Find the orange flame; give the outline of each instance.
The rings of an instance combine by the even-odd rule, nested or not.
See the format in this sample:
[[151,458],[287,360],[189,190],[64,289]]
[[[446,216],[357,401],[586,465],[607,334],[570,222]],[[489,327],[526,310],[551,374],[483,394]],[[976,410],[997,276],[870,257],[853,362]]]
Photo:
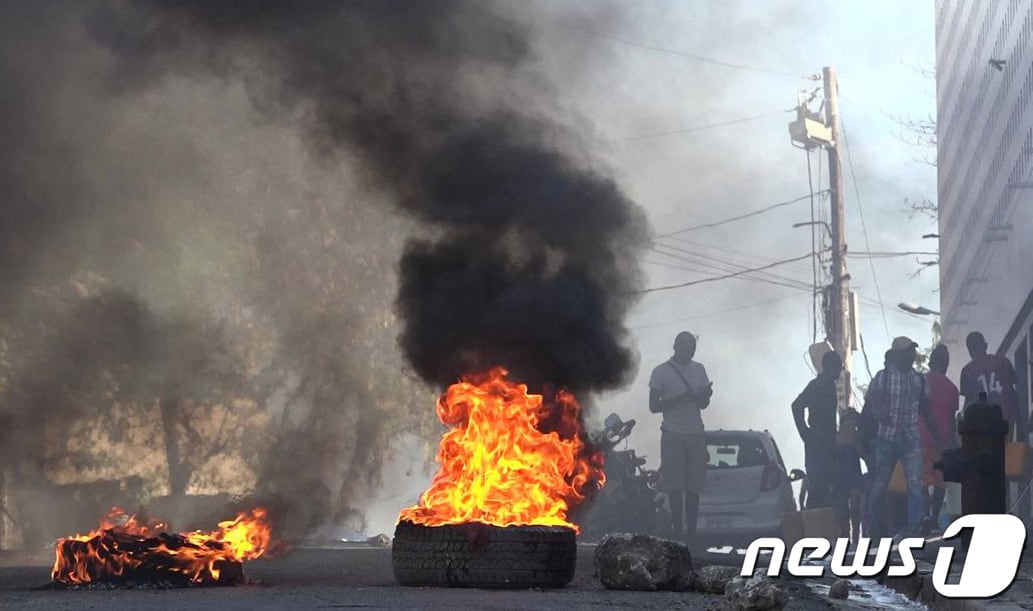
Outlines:
[[168,534],[161,531],[166,525],[156,520],[145,524],[117,507],[101,520],[100,528],[87,534],[63,538],[58,541],[52,579],[63,584],[81,584],[94,581],[127,577],[138,570],[167,572],[184,576],[194,583],[218,582],[221,572],[220,565],[256,559],[270,548],[271,528],[266,510],[260,507],[238,515],[235,519],[219,523],[217,530],[207,533],[199,532]]
[[573,395],[561,390],[548,402],[540,394],[527,394],[527,385],[508,382],[506,369],[497,367],[484,374],[464,376],[462,381],[449,387],[437,402],[437,416],[447,426],[453,427],[441,440],[437,457],[440,467],[430,487],[421,497],[418,505],[402,510],[399,520],[432,526],[476,522],[499,526],[520,525],[563,526],[578,530],[576,525],[568,521],[568,513],[585,499],[586,490],[601,487],[604,481],[602,452],[591,452],[585,443],[580,417],[581,407]]

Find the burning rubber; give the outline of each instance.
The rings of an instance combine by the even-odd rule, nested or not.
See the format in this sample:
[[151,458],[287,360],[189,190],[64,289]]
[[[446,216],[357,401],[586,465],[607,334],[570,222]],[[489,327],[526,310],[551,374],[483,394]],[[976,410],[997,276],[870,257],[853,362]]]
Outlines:
[[392,563],[396,580],[403,586],[435,586],[497,588],[560,588],[570,583],[574,576],[577,550],[575,530],[565,527],[541,526],[513,526],[501,527],[478,523],[438,526],[427,526],[402,520],[396,528],[392,552]]
[[239,514],[236,519],[222,522],[214,532],[169,533],[160,531],[165,525],[160,522],[145,523],[115,507],[102,521],[101,527],[85,535],[77,535],[61,539],[57,544],[52,578],[55,583],[73,587],[86,586],[153,585],[157,586],[232,585],[244,580],[242,563],[260,556],[269,548],[271,529],[264,509],[257,508],[248,513]]
[[526,385],[510,381],[504,368],[495,368],[483,374],[470,375],[450,387],[439,399],[436,410],[442,423],[452,428],[442,438],[437,458],[440,468],[432,483],[415,506],[401,510],[392,549],[392,565],[397,580],[403,585],[520,588],[549,588],[566,586],[574,577],[579,527],[568,520],[568,513],[605,482],[602,453],[587,445],[581,420],[581,407],[572,394],[561,390],[552,397],[529,393]]

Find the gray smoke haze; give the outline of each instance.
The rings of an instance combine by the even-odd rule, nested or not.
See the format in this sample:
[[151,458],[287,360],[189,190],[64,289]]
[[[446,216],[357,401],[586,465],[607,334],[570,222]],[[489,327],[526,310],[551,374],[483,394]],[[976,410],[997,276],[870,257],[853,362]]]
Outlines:
[[[635,359],[623,321],[639,283],[636,256],[647,231],[643,215],[586,153],[583,142],[525,94],[552,87],[537,71],[528,30],[484,5],[470,2],[153,2],[8,4],[0,8],[0,136],[2,328],[4,365],[0,464],[11,487],[39,482],[57,468],[70,480],[88,467],[158,478],[157,491],[219,490],[254,479],[254,493],[275,501],[283,522],[298,533],[354,513],[361,493],[376,486],[387,441],[401,431],[434,439],[432,392],[468,371],[501,364],[535,386],[560,385],[583,391],[618,388],[634,373]],[[64,450],[94,417],[108,423],[92,430],[104,448],[141,434],[175,469],[147,457],[112,467],[108,456]],[[242,466],[220,472],[232,453]]]

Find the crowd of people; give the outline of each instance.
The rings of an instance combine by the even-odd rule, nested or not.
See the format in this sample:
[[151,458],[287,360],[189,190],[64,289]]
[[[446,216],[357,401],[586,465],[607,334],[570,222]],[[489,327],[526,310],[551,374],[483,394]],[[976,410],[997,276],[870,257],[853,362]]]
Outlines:
[[[819,374],[810,382],[791,405],[794,419],[805,448],[806,508],[832,507],[837,513],[844,535],[874,537],[927,535],[938,527],[945,497],[945,483],[941,472],[933,467],[943,451],[958,444],[956,429],[959,410],[980,400],[1000,405],[1013,438],[1025,441],[1028,419],[1018,405],[1015,370],[1007,357],[987,353],[987,342],[981,333],[973,332],[965,339],[971,361],[961,370],[960,389],[947,377],[950,357],[947,346],[938,344],[929,355],[927,373],[916,370],[918,344],[906,337],[896,337],[885,355],[884,367],[870,381],[861,412],[851,408],[841,409],[836,386],[843,368],[840,356],[831,350],[823,355]],[[901,525],[887,498],[896,469],[902,474],[906,489],[906,517]]]
[[[1000,405],[1013,439],[1026,441],[1029,416],[1019,407],[1014,366],[1005,356],[987,353],[987,342],[980,332],[971,333],[965,338],[970,361],[960,372],[960,389],[947,375],[951,357],[945,344],[936,345],[929,355],[927,371],[918,371],[918,344],[905,336],[895,338],[885,355],[884,364],[869,383],[861,411],[843,405],[838,388],[843,370],[842,356],[830,350],[823,354],[818,374],[792,403],[792,413],[805,450],[805,477],[800,509],[833,508],[845,537],[926,536],[938,527],[947,489],[941,472],[934,467],[944,450],[958,445],[957,422],[961,409],[980,400]],[[673,537],[688,540],[695,534],[700,498],[705,479],[707,458],[702,411],[708,407],[714,390],[703,365],[694,359],[698,340],[689,332],[680,332],[675,339],[672,357],[654,368],[649,381],[649,409],[664,416],[661,429],[661,489],[669,495],[672,518]],[[894,478],[906,488],[906,512],[898,512],[888,496]]]

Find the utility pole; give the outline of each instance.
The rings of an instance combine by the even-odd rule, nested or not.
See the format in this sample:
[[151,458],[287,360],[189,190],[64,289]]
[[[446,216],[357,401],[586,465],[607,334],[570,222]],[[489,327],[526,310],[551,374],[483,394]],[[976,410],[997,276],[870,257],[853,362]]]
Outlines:
[[[848,286],[849,278],[845,268],[845,220],[841,158],[838,89],[834,68],[825,66],[822,75],[824,94],[824,116],[809,109],[807,105],[817,94],[817,88],[805,99],[801,95],[797,108],[797,119],[789,124],[790,137],[793,145],[808,151],[820,148],[826,149],[828,157],[831,222],[828,226],[831,242],[830,285],[823,288],[825,300],[825,321],[826,341],[842,359],[844,368],[840,393],[839,407],[844,408],[850,405],[851,389],[852,353],[855,348],[856,318],[855,305]],[[823,224],[812,219],[812,223],[800,223],[793,226]],[[820,346],[820,351],[828,349],[817,343],[812,349]],[[816,368],[819,361],[815,358]]]
[[823,67],[823,76],[825,107],[825,122],[831,131],[831,145],[827,146],[831,213],[831,238],[832,242],[831,263],[831,283],[829,295],[829,333],[833,348],[842,358],[844,364],[843,383],[843,408],[850,404],[853,340],[850,295],[844,259],[846,250],[845,237],[845,221],[841,159],[840,154],[841,132],[839,123],[838,88],[835,71],[831,66]]

